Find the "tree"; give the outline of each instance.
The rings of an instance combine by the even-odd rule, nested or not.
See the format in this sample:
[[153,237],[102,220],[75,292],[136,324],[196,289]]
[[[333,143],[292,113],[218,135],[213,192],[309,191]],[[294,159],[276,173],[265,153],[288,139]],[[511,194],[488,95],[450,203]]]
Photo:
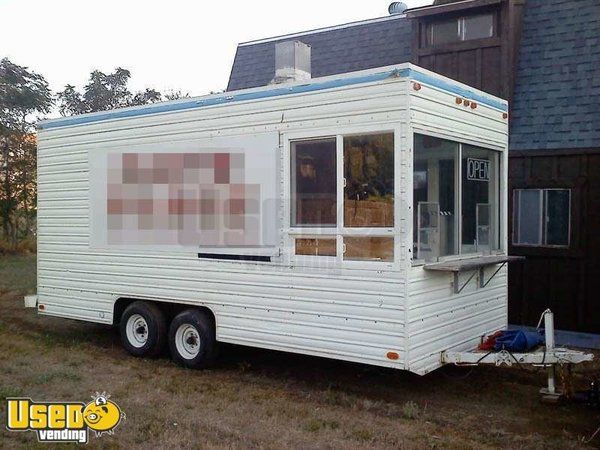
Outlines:
[[[163,95],[157,90],[148,88],[143,91],[132,93],[127,86],[131,76],[130,71],[118,67],[113,73],[107,74],[97,70],[91,73],[88,84],[84,87],[83,92],[79,93],[73,85],[67,85],[63,91],[58,93],[59,110],[62,115],[72,115],[113,109],[130,106],[136,106],[163,101]],[[176,90],[165,95],[165,99],[171,100],[189,96]]]
[[0,62],[0,134],[6,137],[8,133],[16,130],[21,131],[31,131],[35,122],[34,113],[48,113],[52,105],[52,94],[44,77],[34,72],[28,71],[26,67],[21,67],[13,63],[4,57]]
[[36,206],[35,191],[36,165],[36,144],[34,134],[34,124],[40,114],[48,113],[52,105],[52,95],[47,83],[43,76],[11,62],[6,57],[0,60],[0,217],[4,239],[14,244],[18,240],[32,232],[32,219],[35,215]]
[[169,101],[174,100],[176,100],[190,97],[189,93],[185,93],[180,90],[174,91],[173,90],[164,94],[164,98]]

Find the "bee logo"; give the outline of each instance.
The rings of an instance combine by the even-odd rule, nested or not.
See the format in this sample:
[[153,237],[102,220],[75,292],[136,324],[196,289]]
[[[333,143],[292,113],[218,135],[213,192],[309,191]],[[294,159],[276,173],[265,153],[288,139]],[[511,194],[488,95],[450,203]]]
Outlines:
[[113,434],[114,430],[125,416],[117,404],[110,400],[106,393],[96,393],[92,398],[93,400],[84,407],[83,414],[83,418],[89,429],[94,431],[98,437],[105,433],[109,434]]

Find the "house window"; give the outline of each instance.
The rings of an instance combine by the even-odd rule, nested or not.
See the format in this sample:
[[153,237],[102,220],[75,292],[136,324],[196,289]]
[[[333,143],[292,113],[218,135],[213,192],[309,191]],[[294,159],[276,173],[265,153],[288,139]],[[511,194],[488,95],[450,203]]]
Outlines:
[[[369,261],[394,262],[394,134],[390,132],[379,133],[340,135],[335,138],[307,140],[292,142],[290,148],[291,168],[291,234],[298,234],[293,240],[294,254],[298,256],[324,256],[335,257],[345,261]],[[304,231],[309,226],[310,232]]]
[[568,247],[570,239],[570,219],[571,189],[515,189],[514,193],[513,206],[513,245],[534,246],[545,246]]
[[499,191],[500,155],[497,151],[428,136],[416,134],[414,139],[413,186],[413,204],[414,254],[416,259],[428,261],[435,260],[441,257],[465,254],[488,254],[500,248],[499,233],[499,218],[500,210]]
[[435,22],[428,24],[427,29],[428,45],[435,46],[457,42],[460,40],[459,27],[459,19],[453,19],[451,20],[447,20]]
[[489,38],[494,36],[494,27],[495,17],[493,13],[483,14],[465,17],[459,22],[460,26],[460,35],[462,41],[478,39]]
[[319,227],[336,226],[337,221],[336,156],[336,138],[319,140],[301,141],[292,143],[291,150],[291,183],[293,187],[291,194],[291,225],[295,227]]
[[470,40],[488,38],[495,36],[495,13],[482,14],[460,17],[432,22],[426,25],[426,42],[428,46],[436,46]]

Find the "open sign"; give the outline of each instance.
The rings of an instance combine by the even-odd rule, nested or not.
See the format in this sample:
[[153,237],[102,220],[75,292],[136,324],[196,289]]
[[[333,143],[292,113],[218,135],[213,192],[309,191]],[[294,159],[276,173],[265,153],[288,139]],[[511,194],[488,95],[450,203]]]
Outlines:
[[474,158],[467,158],[467,179],[475,181],[484,181],[489,182],[490,164],[489,160],[478,159]]

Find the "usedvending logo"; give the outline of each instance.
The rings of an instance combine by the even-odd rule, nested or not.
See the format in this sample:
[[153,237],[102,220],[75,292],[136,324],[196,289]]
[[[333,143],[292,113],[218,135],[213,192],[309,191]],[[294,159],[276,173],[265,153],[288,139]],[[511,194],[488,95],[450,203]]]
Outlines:
[[87,443],[90,432],[94,432],[97,437],[107,434],[113,434],[114,430],[125,417],[125,415],[117,404],[111,400],[109,395],[103,392],[92,395],[92,401],[88,403],[78,402],[36,402],[29,398],[7,398],[7,429],[11,431],[35,431],[40,442],[66,442]]

